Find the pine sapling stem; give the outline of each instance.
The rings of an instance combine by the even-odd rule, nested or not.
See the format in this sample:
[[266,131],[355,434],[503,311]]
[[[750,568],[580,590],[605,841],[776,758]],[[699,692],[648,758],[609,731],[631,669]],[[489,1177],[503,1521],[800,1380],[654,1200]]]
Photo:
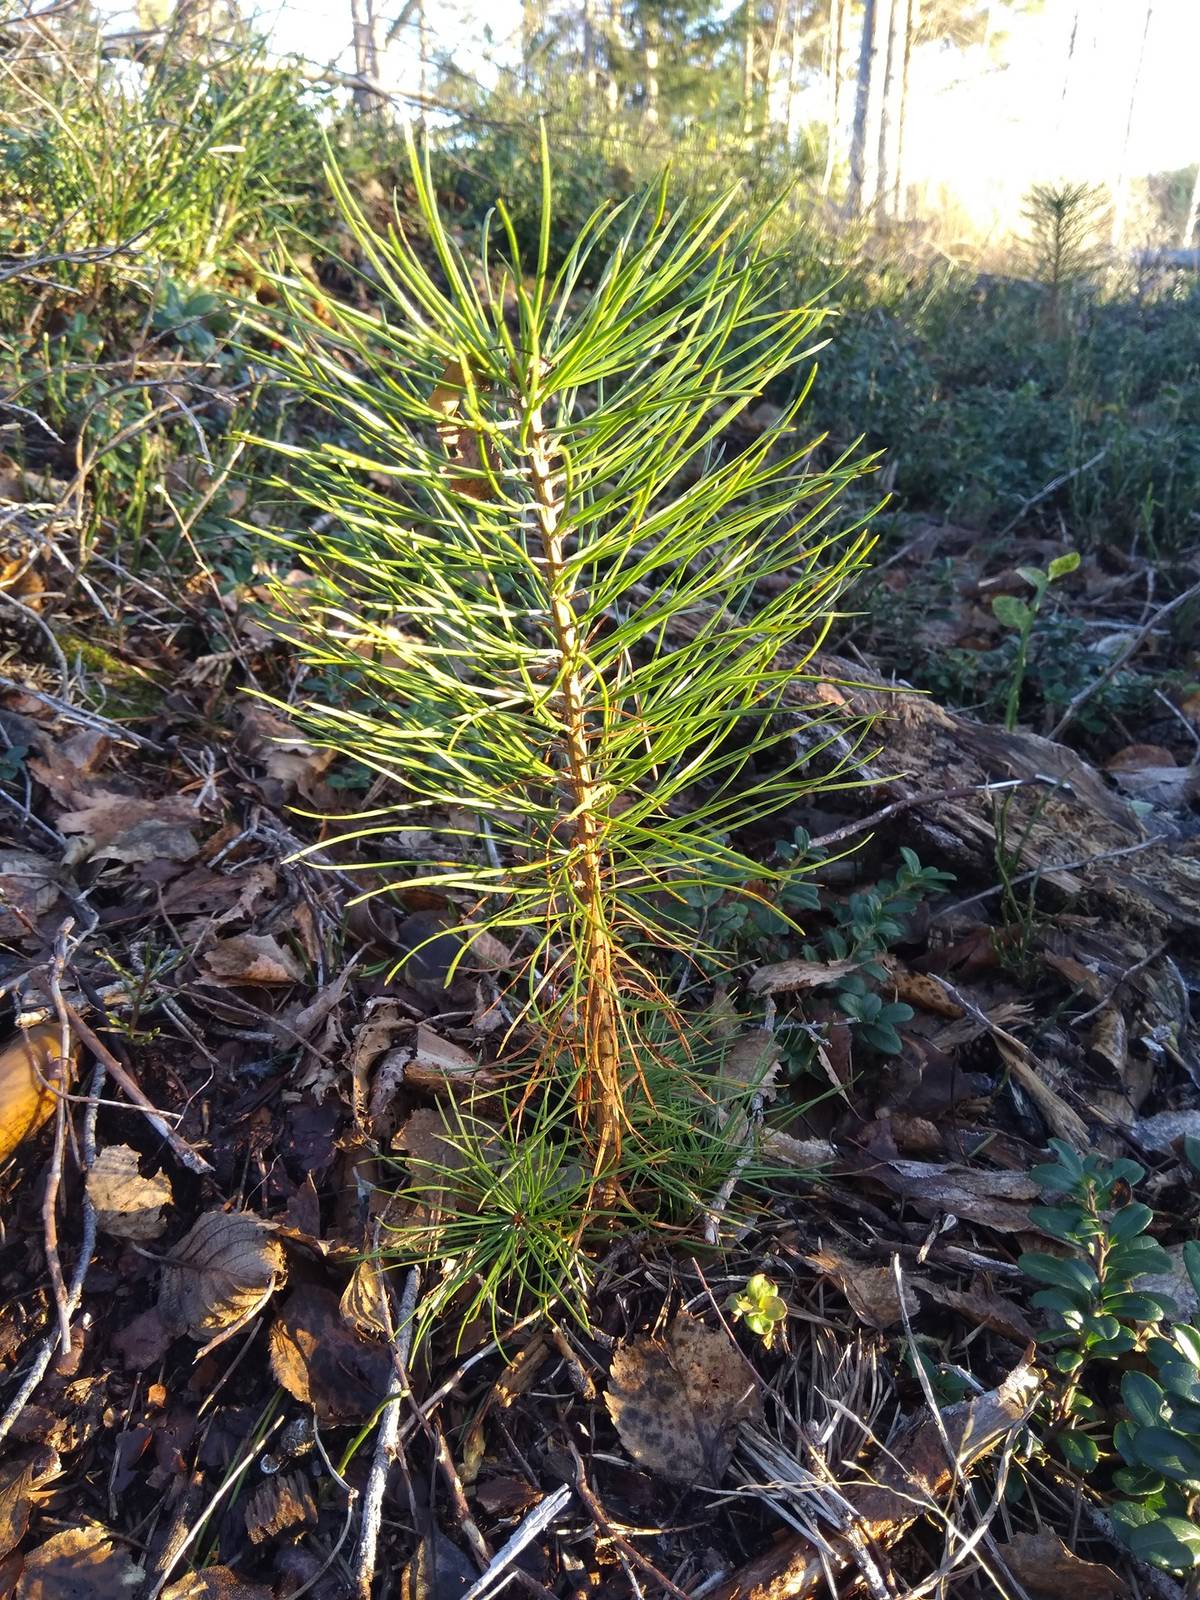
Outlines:
[[620,1071],[620,1032],[615,988],[616,946],[605,903],[601,800],[591,755],[578,628],[571,583],[564,564],[563,505],[541,408],[534,406],[530,418],[530,476],[560,670],[560,692],[577,853],[575,883],[584,924],[582,983],[583,999],[579,1016],[582,1055],[581,1116],[590,1127],[595,1146],[595,1173],[599,1177],[620,1161],[622,1106]]

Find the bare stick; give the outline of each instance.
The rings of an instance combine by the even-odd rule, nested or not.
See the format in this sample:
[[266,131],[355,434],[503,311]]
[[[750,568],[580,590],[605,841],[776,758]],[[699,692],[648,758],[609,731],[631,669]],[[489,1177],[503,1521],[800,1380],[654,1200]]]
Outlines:
[[993,793],[1041,784],[1057,788],[1062,780],[1036,776],[1028,778],[1011,779],[939,790],[925,791],[892,802],[867,816],[810,841],[809,850],[824,849],[870,829],[890,817],[921,806],[988,793]]
[[938,921],[955,914],[994,895],[1041,877],[1047,872],[1056,873],[1072,872],[1085,869],[1091,865],[1140,853],[1158,844],[1167,842],[1167,834],[1157,834],[1132,845],[1094,854],[1064,863],[1044,863],[1004,883],[999,883],[933,913],[931,920]]
[[176,1156],[190,1170],[201,1175],[213,1171],[210,1163],[176,1134],[124,1067],[83,1020],[68,1001],[63,1000],[64,1008],[74,1032],[81,1041],[104,1066],[127,1095],[139,1108]]
[[1133,636],[1122,652],[1114,657],[1100,674],[1070,701],[1062,716],[1048,735],[1053,740],[1059,740],[1080,709],[1121,669],[1165,618],[1194,598],[1200,596],[1200,581],[1198,581],[1159,608]]
[[480,1577],[463,1596],[461,1600],[484,1600],[484,1595],[490,1595],[494,1581],[502,1575],[525,1547],[547,1526],[554,1521],[570,1500],[572,1493],[570,1486],[564,1484],[540,1503],[522,1522]]
[[[409,1391],[408,1364],[414,1333],[414,1321],[420,1278],[418,1268],[409,1270],[398,1310],[398,1326],[388,1330],[393,1340],[393,1366],[399,1386],[386,1402],[380,1419],[371,1470],[363,1495],[362,1526],[356,1559],[355,1594],[358,1600],[370,1600],[373,1584],[384,1501],[389,1475],[403,1448],[400,1436],[400,1407]],[[384,1304],[390,1319],[390,1308],[385,1295]]]
[[[46,1258],[57,1311],[60,1343],[64,1356],[71,1351],[70,1317],[71,1312],[58,1249],[56,1207],[61,1184],[67,1125],[67,1102],[62,1092],[56,1095],[54,1146],[43,1193],[42,1212]],[[68,941],[75,919],[68,917],[62,924],[56,937],[53,957],[48,972],[48,983],[59,1019],[60,1037],[57,1087],[61,1092],[69,1087],[67,1077],[72,1045],[69,1021],[61,988],[62,973],[68,958]]]
[[[59,1333],[57,1329],[44,1338],[28,1368],[19,1388],[0,1420],[0,1443],[5,1439],[43,1378],[58,1343]],[[95,1244],[98,1216],[85,1188],[82,1207],[83,1219],[79,1252],[67,1294],[68,1313],[73,1314],[78,1307]],[[85,1173],[95,1161],[95,1133],[100,1098],[105,1078],[105,1065],[97,1061],[91,1082],[81,1144]]]

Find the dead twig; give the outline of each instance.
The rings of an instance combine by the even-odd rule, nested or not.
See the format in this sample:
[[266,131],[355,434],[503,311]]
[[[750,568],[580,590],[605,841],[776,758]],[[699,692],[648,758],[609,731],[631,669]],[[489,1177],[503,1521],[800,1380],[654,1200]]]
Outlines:
[[568,1437],[566,1441],[576,1469],[575,1489],[592,1518],[599,1533],[630,1561],[677,1600],[690,1600],[689,1596],[651,1562],[614,1528],[602,1506],[588,1483],[584,1464],[574,1441]]
[[[58,1329],[45,1337],[36,1352],[15,1395],[0,1420],[0,1444],[6,1438],[43,1378],[59,1340]],[[73,1315],[79,1304],[95,1244],[98,1216],[85,1188],[82,1205],[83,1219],[79,1252],[67,1292],[68,1313]],[[105,1065],[98,1061],[93,1072],[84,1119],[81,1146],[85,1175],[95,1161],[95,1136],[100,1098],[105,1079]]]
[[154,1129],[165,1141],[175,1155],[188,1170],[201,1175],[209,1173],[213,1170],[209,1162],[175,1133],[165,1119],[165,1115],[153,1105],[127,1070],[84,1021],[70,1003],[64,1000],[63,1004],[73,1032],[93,1055],[104,1064],[111,1076],[143,1113]]
[[1057,741],[1081,709],[1130,659],[1150,635],[1169,615],[1200,595],[1200,579],[1188,588],[1156,610],[1132,637],[1123,651],[1115,655],[1100,674],[1074,696],[1049,734],[1050,739]]
[[[394,1324],[388,1328],[392,1349],[393,1366],[398,1388],[386,1401],[380,1419],[371,1470],[363,1495],[362,1524],[355,1567],[355,1593],[359,1600],[370,1600],[374,1579],[378,1541],[382,1521],[383,1505],[390,1471],[404,1449],[400,1436],[400,1408],[409,1391],[408,1364],[414,1333],[417,1298],[420,1282],[420,1271],[414,1266],[408,1273]],[[386,1314],[391,1322],[390,1300],[385,1293],[382,1301]]]
[[[61,1183],[67,1131],[67,1102],[62,1093],[57,1093],[55,1110],[55,1133],[52,1155],[43,1191],[42,1212],[46,1259],[57,1311],[60,1344],[64,1355],[71,1351],[70,1308],[67,1288],[63,1277],[57,1239],[57,1204]],[[68,943],[75,919],[67,917],[61,925],[55,940],[53,956],[48,971],[48,985],[59,1020],[60,1036],[59,1058],[56,1087],[60,1090],[68,1089],[67,1074],[71,1051],[71,1030],[61,986],[63,971],[69,958]]]
[[564,1483],[527,1515],[481,1576],[462,1597],[462,1600],[482,1600],[493,1592],[493,1585],[507,1570],[523,1549],[545,1528],[551,1524],[570,1501],[572,1489]]

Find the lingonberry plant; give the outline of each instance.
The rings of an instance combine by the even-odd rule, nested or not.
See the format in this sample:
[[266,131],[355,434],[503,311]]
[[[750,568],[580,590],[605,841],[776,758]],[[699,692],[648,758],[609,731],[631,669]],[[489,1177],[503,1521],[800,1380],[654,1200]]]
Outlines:
[[[375,840],[389,889],[419,890],[453,908],[464,953],[485,930],[506,940],[520,976],[505,996],[513,1019],[504,1059],[525,1055],[517,1084],[458,1110],[445,1138],[485,1187],[488,1168],[535,1174],[541,1209],[513,1190],[507,1210],[528,1234],[531,1216],[553,1212],[555,1239],[579,1239],[593,1215],[665,1185],[677,1203],[687,1162],[707,1181],[739,1121],[700,1065],[704,1041],[664,990],[660,951],[684,942],[676,909],[691,891],[718,882],[775,903],[800,866],[754,860],[746,832],[836,771],[829,708],[798,686],[870,544],[865,517],[847,519],[837,496],[871,464],[796,434],[823,311],[788,305],[786,268],[759,245],[765,218],[747,220],[730,197],[705,210],[670,211],[666,183],[592,217],[563,255],[555,238],[547,158],[537,259],[524,261],[503,203],[497,203],[471,260],[441,216],[425,159],[410,145],[414,218],[375,232],[335,171],[330,175],[361,258],[364,292],[355,305],[293,282],[272,332],[285,384],[324,415],[325,438],[284,447],[315,521],[292,542],[314,574],[300,604],[280,600],[288,630],[314,674],[298,713],[305,735],[386,779],[386,807],[343,828],[343,842]],[[456,1259],[472,1260],[479,1196],[457,1220]],[[745,416],[776,379],[797,398]],[[438,844],[406,854],[414,817]],[[546,1255],[551,1277],[566,1273],[557,1247]]]

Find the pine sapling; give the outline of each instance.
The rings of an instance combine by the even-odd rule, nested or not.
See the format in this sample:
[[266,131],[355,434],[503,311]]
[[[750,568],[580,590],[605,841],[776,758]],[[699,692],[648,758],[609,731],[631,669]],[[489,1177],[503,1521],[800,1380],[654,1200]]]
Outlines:
[[[445,1137],[482,1177],[490,1159],[511,1175],[536,1165],[521,1140],[546,1139],[561,1175],[538,1189],[558,1218],[567,1171],[584,1173],[577,1234],[596,1210],[668,1192],[672,1205],[724,1158],[734,1117],[715,1080],[700,1027],[687,1021],[663,983],[668,961],[697,955],[684,897],[713,883],[778,904],[781,888],[811,863],[764,864],[751,855],[746,831],[836,777],[846,734],[806,671],[870,545],[866,516],[846,518],[837,496],[871,464],[796,434],[824,311],[787,305],[787,269],[759,245],[765,217],[747,220],[730,197],[704,210],[669,210],[665,181],[622,205],[596,211],[552,273],[551,167],[545,158],[538,259],[524,263],[505,207],[498,202],[471,261],[440,215],[427,162],[409,142],[416,231],[398,219],[382,234],[368,225],[336,170],[329,174],[361,258],[365,292],[354,305],[292,280],[271,333],[284,383],[323,419],[318,434],[284,446],[291,482],[318,518],[289,540],[312,574],[301,600],[280,591],[280,614],[310,673],[293,713],[305,735],[385,779],[386,805],[338,825],[347,868],[375,871],[370,894],[417,890],[453,909],[463,958],[485,931],[506,941],[519,976],[508,988],[510,1085],[457,1114]],[[774,385],[794,397],[747,426],[747,411]],[[405,849],[415,818],[434,845]],[[494,1133],[509,1157],[485,1154]]]

